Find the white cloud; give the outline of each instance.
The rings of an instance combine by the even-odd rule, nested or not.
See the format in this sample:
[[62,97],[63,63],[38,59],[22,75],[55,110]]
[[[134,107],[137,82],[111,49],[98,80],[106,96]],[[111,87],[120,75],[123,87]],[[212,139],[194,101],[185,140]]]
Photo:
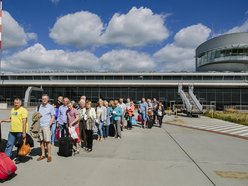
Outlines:
[[194,71],[195,69],[195,50],[197,46],[208,39],[210,35],[211,31],[209,28],[201,24],[196,24],[198,25],[193,25],[182,29],[178,32],[176,34],[174,38],[174,42],[166,45],[165,47],[156,52],[153,56],[155,60],[159,62],[161,67],[160,70],[165,71]]
[[8,71],[15,72],[35,70],[40,71],[60,70],[65,71],[120,71],[124,72],[135,71],[150,71],[154,70],[155,64],[149,55],[135,51],[131,50],[115,50],[108,52],[104,54],[99,58],[90,52],[84,51],[73,52],[61,50],[48,50],[43,46],[38,43],[22,51],[16,53],[8,57],[4,57],[2,66],[4,71]]
[[176,34],[174,38],[175,42],[176,45],[181,47],[190,48],[194,48],[198,46],[200,44],[207,40],[211,32],[211,29],[201,24],[196,24],[198,25],[192,25],[182,29],[178,32]]
[[100,59],[101,66],[104,71],[123,71],[128,72],[147,71],[153,71],[155,67],[155,63],[154,62],[149,55],[144,53],[140,53],[136,51],[130,50],[114,50],[104,54]]
[[142,7],[140,8],[133,7],[127,14],[117,14],[119,13],[114,14],[107,27],[102,37],[104,43],[109,44],[118,44],[123,45],[128,47],[132,47],[143,46],[149,43],[160,42],[164,40],[169,36],[169,30],[164,26],[165,16],[153,13],[151,9]]
[[48,50],[43,46],[38,43],[24,50],[6,58],[3,61],[3,69],[6,71],[18,71],[37,70],[41,71],[48,70],[67,70],[69,71],[80,70],[84,71],[89,70],[98,70],[99,65],[98,58],[91,53],[85,51],[73,52],[69,52],[62,50]]
[[227,31],[226,33],[230,33],[243,32],[248,32],[248,18],[242,25],[236,26]]
[[[113,50],[104,54],[99,58],[90,52],[84,51],[73,52],[61,50],[48,50],[40,44],[36,44],[26,49],[4,59],[3,62],[3,67],[5,71],[37,70],[41,71],[44,70],[57,70],[76,71],[80,70],[85,71],[111,71],[126,72],[149,71],[193,71],[195,68],[195,61],[194,56],[195,52],[195,48],[191,48],[204,40],[202,38],[208,39],[210,32],[208,31],[199,32],[199,26],[190,26],[179,31],[175,36],[174,41],[158,51],[152,56],[148,54],[128,49]],[[191,30],[199,40],[193,40],[193,44],[189,43],[192,35],[188,30]],[[204,32],[204,36],[197,36],[203,34]],[[201,28],[205,28],[203,24]],[[208,30],[207,26],[206,30]]]
[[177,46],[173,44],[167,44],[166,46],[154,54],[156,61],[160,62],[161,71],[192,71],[195,69],[194,56],[194,49],[190,48],[186,48]]
[[83,11],[72,14],[69,14],[59,18],[56,22],[51,30],[49,35],[56,43],[64,45],[71,45],[76,47],[81,48],[88,46],[93,46],[91,45],[99,44],[99,38],[101,34],[103,28],[103,24],[99,16],[95,14],[86,11]]
[[18,23],[7,11],[3,11],[3,30],[2,32],[3,48],[6,49],[12,48],[19,47],[26,45],[29,40],[32,40],[37,38],[37,35],[34,33],[27,33],[25,32],[23,27],[20,25]]
[[54,25],[50,32],[50,36],[56,43],[64,45],[71,45],[79,48],[83,48],[89,46],[95,46],[105,44],[117,44],[129,47],[133,47],[142,46],[152,43],[160,42],[166,39],[169,35],[169,31],[164,24],[166,16],[153,13],[150,9],[142,7],[138,9],[134,7],[126,14],[114,14],[113,16],[105,28],[104,30],[103,24],[104,25],[99,16],[95,14],[89,12],[83,11],[72,14],[69,14],[59,18]]

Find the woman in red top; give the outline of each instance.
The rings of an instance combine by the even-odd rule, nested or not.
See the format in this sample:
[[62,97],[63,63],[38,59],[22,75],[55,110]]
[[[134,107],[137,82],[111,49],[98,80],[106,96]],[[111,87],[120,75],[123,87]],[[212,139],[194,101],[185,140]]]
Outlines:
[[128,109],[128,116],[129,116],[128,120],[128,124],[127,129],[130,130],[132,129],[132,120],[134,109],[135,109],[133,101],[130,102],[130,107],[126,109]]

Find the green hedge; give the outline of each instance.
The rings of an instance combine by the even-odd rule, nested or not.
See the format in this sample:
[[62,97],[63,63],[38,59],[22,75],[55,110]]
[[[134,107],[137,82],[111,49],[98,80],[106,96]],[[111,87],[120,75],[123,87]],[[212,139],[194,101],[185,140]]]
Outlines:
[[247,125],[248,127],[248,114],[246,113],[241,113],[235,112],[237,113],[223,112],[214,112],[213,114],[210,112],[206,112],[205,111],[204,116],[211,117],[211,119],[213,115],[213,118],[220,119],[226,121],[232,122],[244,125]]

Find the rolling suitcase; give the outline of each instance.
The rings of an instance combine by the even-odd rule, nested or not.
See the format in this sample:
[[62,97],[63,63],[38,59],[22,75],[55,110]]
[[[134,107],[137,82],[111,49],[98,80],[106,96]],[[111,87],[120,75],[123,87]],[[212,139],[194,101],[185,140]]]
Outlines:
[[97,140],[98,138],[98,133],[93,133],[93,140]]
[[152,119],[149,117],[148,116],[147,125],[150,130],[153,126],[153,122],[154,123],[153,119]]
[[10,176],[14,174],[17,169],[17,168],[14,163],[5,153],[1,152],[0,153],[0,180],[7,180]]
[[73,142],[74,142],[72,138],[70,137],[62,137],[61,139],[60,137],[59,144],[59,148],[58,155],[60,156],[67,157],[72,156],[73,146]]
[[113,124],[110,124],[109,127],[109,135],[110,137],[114,137],[115,135],[115,129]]
[[2,139],[1,134],[1,123],[0,125],[0,152],[4,152],[8,141],[4,139]]
[[[4,152],[0,152],[0,180],[7,180],[10,176],[14,174],[17,169],[17,168],[14,163]],[[1,144],[2,146],[2,141],[3,141],[1,137],[1,123],[0,125],[0,136]]]

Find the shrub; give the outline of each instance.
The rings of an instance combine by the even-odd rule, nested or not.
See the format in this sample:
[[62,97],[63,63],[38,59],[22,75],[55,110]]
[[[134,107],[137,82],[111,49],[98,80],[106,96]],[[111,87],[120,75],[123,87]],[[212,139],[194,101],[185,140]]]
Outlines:
[[232,122],[244,125],[247,125],[248,127],[248,113],[242,113],[238,112],[234,109],[229,109],[224,112],[216,111],[212,114],[212,113],[208,111],[204,113],[204,116],[211,117],[213,116],[213,118],[220,119],[226,121]]

